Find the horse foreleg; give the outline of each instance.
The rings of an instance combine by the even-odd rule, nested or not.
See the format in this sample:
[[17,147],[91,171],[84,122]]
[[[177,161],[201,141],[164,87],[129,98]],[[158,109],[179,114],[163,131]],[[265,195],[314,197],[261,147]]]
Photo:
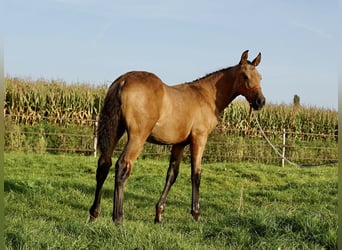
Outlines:
[[97,181],[96,188],[94,201],[89,211],[90,213],[90,220],[93,221],[99,216],[100,210],[100,206],[102,191],[101,193],[102,187],[107,176],[110,168],[112,164],[111,157],[105,156],[107,155],[102,154],[99,159],[98,161],[98,165],[96,173],[96,183]]
[[157,223],[161,223],[162,219],[162,214],[165,208],[165,205],[168,193],[172,186],[176,180],[179,172],[179,167],[183,154],[183,152],[185,145],[181,144],[177,144],[172,147],[170,161],[169,168],[167,173],[165,186],[161,196],[157,204],[156,205],[156,213],[154,222]]
[[191,213],[194,219],[197,221],[200,219],[200,215],[199,198],[199,191],[201,176],[201,169],[197,167],[198,168],[192,169],[191,180],[192,178],[192,206]]
[[199,190],[201,178],[201,160],[205,146],[207,138],[208,137],[199,137],[201,138],[193,139],[190,145],[191,155],[191,169],[192,191],[192,202],[191,213],[194,219],[197,221],[200,219],[199,193]]

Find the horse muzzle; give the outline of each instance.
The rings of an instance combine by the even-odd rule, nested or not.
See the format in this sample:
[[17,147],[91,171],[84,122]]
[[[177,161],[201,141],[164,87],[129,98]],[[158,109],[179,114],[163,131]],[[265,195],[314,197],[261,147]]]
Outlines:
[[251,107],[255,110],[260,110],[265,104],[265,98],[262,94],[256,93],[258,94],[253,95],[250,102]]

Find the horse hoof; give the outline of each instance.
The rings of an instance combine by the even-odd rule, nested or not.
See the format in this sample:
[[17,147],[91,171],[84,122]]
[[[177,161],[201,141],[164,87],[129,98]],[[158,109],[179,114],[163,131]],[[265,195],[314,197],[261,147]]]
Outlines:
[[89,221],[91,222],[95,222],[97,218],[98,217],[96,217],[92,215],[89,216]]
[[200,219],[200,213],[201,212],[192,210],[191,213],[195,221],[199,221]]
[[157,218],[157,216],[154,220],[154,224],[161,224],[162,220],[161,218]]
[[164,205],[160,206],[157,205],[156,209],[156,213],[154,221],[155,224],[159,223],[159,225],[162,221],[162,214],[164,211]]
[[123,224],[123,219],[121,218],[116,218],[118,219],[112,218],[113,223],[118,226],[122,226]]

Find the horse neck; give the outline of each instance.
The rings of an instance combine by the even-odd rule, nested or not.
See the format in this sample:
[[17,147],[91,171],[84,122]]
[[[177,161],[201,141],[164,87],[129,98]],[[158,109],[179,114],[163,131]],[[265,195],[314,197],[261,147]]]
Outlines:
[[221,70],[213,73],[194,82],[199,88],[203,95],[207,98],[210,105],[214,108],[217,115],[223,111],[238,95],[235,89],[235,82],[238,71],[238,65],[236,66]]

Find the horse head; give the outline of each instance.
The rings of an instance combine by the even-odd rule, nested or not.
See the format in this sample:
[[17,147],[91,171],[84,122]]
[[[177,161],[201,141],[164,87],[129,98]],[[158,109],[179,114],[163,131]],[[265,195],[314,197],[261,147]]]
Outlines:
[[248,56],[248,49],[242,53],[241,59],[239,63],[239,72],[236,78],[235,86],[236,86],[238,94],[240,94],[244,96],[250,104],[250,107],[256,110],[260,110],[265,104],[265,98],[262,92],[260,82],[262,78],[260,74],[256,68],[259,64],[261,60],[261,53],[259,53],[255,59],[251,62],[247,60]]

